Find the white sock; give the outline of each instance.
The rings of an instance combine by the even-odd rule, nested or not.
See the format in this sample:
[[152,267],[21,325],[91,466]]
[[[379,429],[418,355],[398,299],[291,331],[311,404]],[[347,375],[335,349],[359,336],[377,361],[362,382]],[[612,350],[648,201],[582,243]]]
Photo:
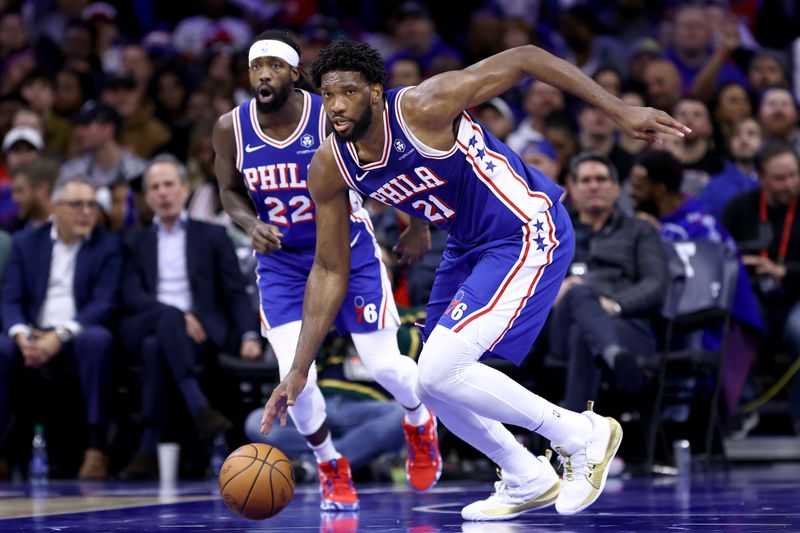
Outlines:
[[324,441],[318,445],[313,445],[309,444],[319,464],[320,463],[330,461],[342,457],[338,452],[333,444],[331,435],[329,432]]
[[555,446],[562,446],[568,454],[574,453],[576,443],[584,443],[592,433],[593,427],[589,418],[581,414],[560,407],[543,399],[544,408],[541,414],[541,425],[537,428],[531,428],[536,432],[549,440]]
[[411,409],[406,408],[406,413],[405,418],[407,423],[413,426],[420,426],[426,423],[430,418],[429,412],[427,408],[421,403],[415,408]]

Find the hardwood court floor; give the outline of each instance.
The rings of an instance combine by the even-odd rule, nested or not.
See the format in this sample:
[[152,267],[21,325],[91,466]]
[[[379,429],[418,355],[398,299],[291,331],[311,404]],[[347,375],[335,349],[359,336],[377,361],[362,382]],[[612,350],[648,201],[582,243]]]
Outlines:
[[25,484],[0,484],[0,532],[37,531],[87,532],[257,532],[261,531],[351,533],[356,531],[421,533],[454,532],[484,533],[556,531],[662,532],[679,531],[800,531],[800,464],[778,463],[753,467],[735,466],[728,471],[709,474],[696,473],[691,479],[670,477],[637,477],[625,479],[610,479],[602,497],[588,510],[573,516],[560,516],[552,509],[526,514],[512,521],[495,523],[471,523],[462,521],[459,512],[463,505],[489,494],[490,483],[443,482],[428,494],[415,494],[403,486],[362,484],[358,486],[362,509],[356,513],[324,514],[319,511],[317,488],[313,485],[301,485],[289,506],[276,517],[258,522],[241,519],[229,512],[218,497],[215,482],[186,482],[165,490],[156,483],[143,483],[51,481],[47,487],[34,489]]

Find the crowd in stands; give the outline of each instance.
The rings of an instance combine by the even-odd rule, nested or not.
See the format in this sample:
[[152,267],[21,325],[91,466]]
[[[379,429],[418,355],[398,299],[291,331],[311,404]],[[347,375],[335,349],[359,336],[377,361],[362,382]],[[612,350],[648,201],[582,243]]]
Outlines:
[[[286,28],[302,46],[301,66],[308,70],[319,51],[338,36],[369,42],[383,53],[390,87],[416,85],[435,73],[461,68],[507,48],[533,43],[571,62],[624,102],[661,108],[692,129],[691,134],[652,145],[623,135],[612,118],[536,79],[470,110],[483,126],[565,189],[576,232],[575,257],[535,353],[546,353],[567,366],[560,397],[567,408],[578,410],[608,385],[624,398],[640,394],[650,377],[646,362],[658,354],[657,318],[670,280],[662,242],[703,238],[722,243],[740,255],[741,267],[733,315],[738,337],[734,377],[726,377],[724,411],[729,419],[761,391],[756,371],[780,352],[790,363],[800,356],[800,220],[796,215],[800,186],[800,71],[800,8],[794,2],[593,0],[465,0],[456,11],[441,2],[204,0],[200,2],[53,0],[1,0],[0,5],[0,251],[0,479],[7,478],[16,459],[6,445],[22,407],[13,383],[21,373],[43,372],[60,360],[77,367],[85,409],[84,457],[76,475],[85,479],[150,477],[156,469],[154,452],[165,425],[167,390],[173,387],[201,440],[229,430],[237,414],[219,411],[197,377],[208,361],[223,352],[258,361],[269,351],[259,332],[258,304],[253,297],[249,239],[224,213],[219,198],[210,133],[218,117],[250,98],[246,53],[253,37],[267,28]],[[413,267],[397,265],[390,250],[408,221],[392,209],[367,201],[400,307],[423,309],[447,236],[432,229],[433,250]],[[118,366],[139,367],[138,448],[122,458],[109,457],[118,411],[112,409]],[[786,389],[790,431],[800,435],[800,373]],[[364,410],[364,416],[398,418],[398,409]],[[390,445],[403,441],[385,424]],[[706,332],[702,342],[714,346],[714,332]]]

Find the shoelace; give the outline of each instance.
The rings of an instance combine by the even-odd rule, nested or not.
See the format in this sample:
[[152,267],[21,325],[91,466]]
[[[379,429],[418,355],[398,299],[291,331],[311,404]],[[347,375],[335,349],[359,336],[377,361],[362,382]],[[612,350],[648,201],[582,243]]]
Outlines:
[[413,431],[409,432],[408,445],[408,452],[409,456],[415,463],[419,464],[432,463],[433,459],[432,446],[431,442],[427,437],[428,432],[426,426],[416,426]]
[[341,487],[345,489],[350,489],[350,479],[343,475],[344,469],[337,461],[335,469],[332,464],[330,469],[325,469],[323,470],[326,476],[326,484],[331,492],[335,492],[336,487]]
[[587,460],[585,448],[571,456],[567,455],[560,448],[556,447],[555,450],[558,454],[557,458],[564,472],[564,476],[567,481],[573,481],[575,476],[586,476],[590,471],[594,469],[594,464],[589,464]]

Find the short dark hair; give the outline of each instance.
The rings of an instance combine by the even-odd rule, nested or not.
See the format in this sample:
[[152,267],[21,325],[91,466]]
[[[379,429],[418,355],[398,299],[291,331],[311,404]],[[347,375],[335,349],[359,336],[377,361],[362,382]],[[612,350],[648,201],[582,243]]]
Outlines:
[[316,87],[320,87],[322,75],[332,71],[349,71],[361,73],[369,84],[380,84],[385,86],[386,76],[383,59],[378,51],[368,44],[355,42],[344,38],[338,38],[326,47],[318,56],[312,67],[312,78]]
[[574,181],[577,179],[577,170],[580,165],[587,162],[597,162],[603,164],[608,168],[610,177],[615,183],[619,182],[618,172],[615,166],[607,156],[595,151],[582,151],[571,158],[569,167],[571,180]]
[[24,176],[25,180],[33,187],[37,187],[41,185],[46,185],[52,191],[54,185],[58,177],[60,168],[58,163],[52,159],[44,157],[40,157],[34,160],[19,164],[11,169],[11,174],[13,178],[19,175]]
[[683,178],[683,164],[669,152],[665,150],[649,149],[644,152],[636,159],[635,164],[645,168],[649,180],[654,183],[662,183],[668,192],[672,193],[679,192],[681,189]]
[[783,141],[771,139],[764,142],[756,153],[754,162],[756,169],[759,173],[763,173],[766,164],[772,159],[786,153],[792,154],[800,166],[800,155],[794,150],[793,146]]

